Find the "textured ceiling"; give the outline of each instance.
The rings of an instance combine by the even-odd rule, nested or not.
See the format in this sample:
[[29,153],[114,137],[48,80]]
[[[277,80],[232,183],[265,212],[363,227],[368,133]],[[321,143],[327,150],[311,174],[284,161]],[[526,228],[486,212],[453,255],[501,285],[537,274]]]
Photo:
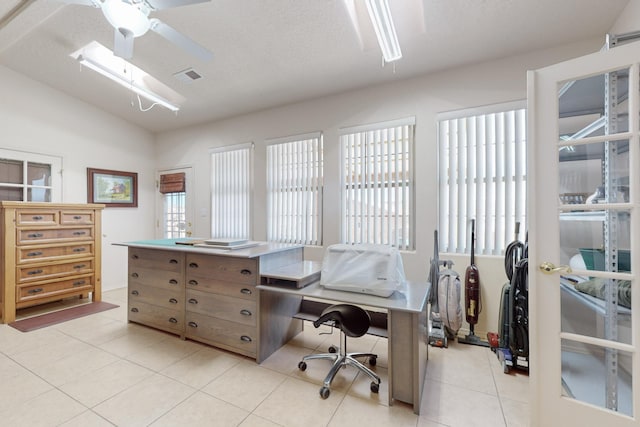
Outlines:
[[[140,111],[127,90],[88,70],[81,71],[78,63],[68,55],[94,39],[109,48],[113,48],[113,31],[99,9],[78,5],[67,5],[55,0],[2,0],[0,4],[0,64],[154,132],[160,132],[325,95],[502,57],[594,37],[604,36],[629,0],[389,0],[395,20],[404,57],[393,66],[381,67],[381,53],[373,41],[370,25],[365,22],[359,34],[352,23],[345,3],[363,0],[213,0],[207,3],[159,11],[152,14],[212,51],[215,59],[203,63],[151,31],[136,40],[132,62],[187,98],[178,115],[159,107],[146,112]],[[191,83],[178,82],[172,75],[192,66],[203,78]],[[16,18],[4,23],[1,18],[20,4],[29,4]]]

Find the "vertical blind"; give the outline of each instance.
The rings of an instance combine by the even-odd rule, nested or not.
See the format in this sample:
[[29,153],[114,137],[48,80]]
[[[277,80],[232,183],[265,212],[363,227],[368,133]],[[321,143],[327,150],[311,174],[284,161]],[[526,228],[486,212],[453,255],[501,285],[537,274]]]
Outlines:
[[363,243],[388,244],[403,250],[411,250],[415,248],[414,187],[414,141],[415,117],[400,120],[345,129],[341,129],[342,191],[342,243]]
[[267,205],[268,209],[267,236],[269,241],[310,245],[322,245],[323,152],[323,141],[320,133],[303,135],[268,141],[267,148]]
[[[491,112],[481,112],[460,117],[439,120],[438,127],[439,151],[439,239],[441,252],[462,253],[470,252],[471,239],[470,232],[470,219],[476,219],[476,253],[501,255],[507,244],[514,239],[515,225],[519,221],[521,230],[526,230],[526,110],[509,105],[493,107]],[[525,240],[522,231],[519,240]]]
[[215,238],[236,238],[247,239],[251,238],[251,201],[253,184],[252,180],[253,160],[253,144],[244,144],[240,145],[211,150],[212,188],[211,201],[211,236]]

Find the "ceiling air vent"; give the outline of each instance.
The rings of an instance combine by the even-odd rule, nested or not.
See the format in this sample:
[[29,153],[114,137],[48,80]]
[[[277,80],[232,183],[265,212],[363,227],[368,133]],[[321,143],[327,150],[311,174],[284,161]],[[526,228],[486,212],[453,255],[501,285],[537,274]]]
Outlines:
[[180,81],[184,83],[190,83],[203,77],[202,76],[192,68],[189,68],[182,71],[175,73],[173,76]]

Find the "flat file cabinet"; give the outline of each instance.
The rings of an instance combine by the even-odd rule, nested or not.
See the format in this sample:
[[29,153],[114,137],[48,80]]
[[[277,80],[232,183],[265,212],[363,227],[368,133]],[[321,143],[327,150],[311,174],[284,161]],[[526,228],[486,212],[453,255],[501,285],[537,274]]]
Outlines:
[[281,345],[271,342],[271,325],[260,323],[259,294],[256,287],[260,282],[260,271],[265,268],[273,269],[279,266],[300,262],[303,256],[303,248],[297,245],[263,244],[252,248],[231,250],[176,245],[173,239],[124,243],[128,248],[128,320],[176,334],[182,338],[197,341],[240,354],[261,361]]
[[2,258],[0,280],[0,306],[2,323],[14,322],[17,309],[46,303],[74,296],[86,296],[91,294],[93,301],[101,301],[101,215],[104,204],[65,204],[0,201],[0,208],[2,244],[0,248]]

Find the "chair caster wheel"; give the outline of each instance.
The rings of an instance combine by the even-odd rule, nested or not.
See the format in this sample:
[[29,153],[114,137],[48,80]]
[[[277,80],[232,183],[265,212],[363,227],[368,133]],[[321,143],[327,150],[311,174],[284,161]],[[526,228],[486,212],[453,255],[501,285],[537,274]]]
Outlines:
[[379,384],[375,382],[371,382],[370,387],[371,392],[376,393],[380,392],[379,391]]
[[331,345],[328,350],[331,353],[337,353],[338,349],[336,346]]
[[306,370],[307,366],[306,362],[302,361],[300,362],[299,362],[298,366],[299,370],[304,371]]
[[369,360],[369,365],[372,366],[376,366],[377,362],[377,357],[370,357]]
[[322,387],[319,392],[320,395],[322,399],[326,399],[329,397],[330,393],[330,389],[326,387]]

